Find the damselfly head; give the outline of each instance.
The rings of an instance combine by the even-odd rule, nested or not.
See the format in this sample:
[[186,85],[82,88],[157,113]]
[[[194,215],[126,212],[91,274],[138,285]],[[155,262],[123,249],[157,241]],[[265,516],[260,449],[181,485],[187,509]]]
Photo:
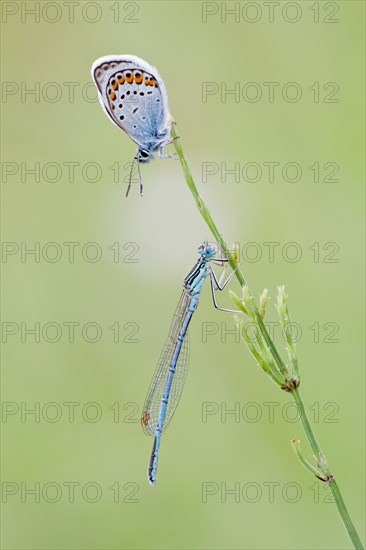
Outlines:
[[213,246],[206,243],[204,243],[199,247],[198,251],[202,258],[209,259],[215,256],[216,252],[216,248]]

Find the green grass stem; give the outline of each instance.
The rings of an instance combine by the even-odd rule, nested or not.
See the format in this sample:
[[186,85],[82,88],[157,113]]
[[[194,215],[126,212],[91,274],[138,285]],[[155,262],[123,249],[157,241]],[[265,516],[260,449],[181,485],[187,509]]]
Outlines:
[[[313,451],[317,464],[316,468],[310,465],[301,455],[298,446],[293,444],[297,455],[303,465],[313,473],[320,473],[317,477],[328,484],[331,491],[338,510],[346,530],[355,549],[362,550],[363,546],[352,522],[337,484],[332,474],[330,473],[329,468],[311,425],[302,400],[298,387],[294,387],[289,390],[297,406],[304,431],[307,439]],[[241,271],[237,265],[235,257],[230,251],[215,223],[207,207],[199,194],[187,162],[185,158],[181,144],[177,134],[175,124],[172,124],[172,136],[174,140],[174,146],[180,161],[186,182],[201,215],[208,226],[213,236],[221,249],[228,259],[231,268],[235,270],[235,275],[242,288],[247,284]],[[287,368],[276,346],[265,327],[264,322],[253,299],[256,318],[261,334],[271,353],[280,373],[286,372]],[[265,371],[266,369],[261,362],[260,356],[254,355]]]

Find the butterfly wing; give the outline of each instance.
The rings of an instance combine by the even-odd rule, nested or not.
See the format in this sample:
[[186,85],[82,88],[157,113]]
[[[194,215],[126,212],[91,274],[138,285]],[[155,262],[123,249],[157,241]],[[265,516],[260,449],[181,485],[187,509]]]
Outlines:
[[111,55],[102,57],[95,61],[92,67],[92,76],[100,94],[99,98],[104,109],[113,122],[124,131],[138,144],[152,150],[158,147],[166,133],[170,118],[165,87],[163,82],[156,69],[138,57],[130,55]]

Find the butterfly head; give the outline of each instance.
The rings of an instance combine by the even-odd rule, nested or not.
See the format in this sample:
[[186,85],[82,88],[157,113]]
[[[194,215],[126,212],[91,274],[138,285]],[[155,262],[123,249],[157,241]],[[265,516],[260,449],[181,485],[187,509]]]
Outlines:
[[139,147],[136,154],[136,158],[139,164],[140,163],[147,163],[151,161],[154,157],[151,151],[145,148],[143,148]]

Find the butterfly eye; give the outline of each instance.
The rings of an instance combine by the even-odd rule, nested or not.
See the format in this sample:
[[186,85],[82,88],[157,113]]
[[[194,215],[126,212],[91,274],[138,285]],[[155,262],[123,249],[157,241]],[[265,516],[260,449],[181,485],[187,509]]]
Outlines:
[[148,152],[144,150],[140,150],[140,156],[145,159],[148,158],[149,158],[150,155],[149,152]]

